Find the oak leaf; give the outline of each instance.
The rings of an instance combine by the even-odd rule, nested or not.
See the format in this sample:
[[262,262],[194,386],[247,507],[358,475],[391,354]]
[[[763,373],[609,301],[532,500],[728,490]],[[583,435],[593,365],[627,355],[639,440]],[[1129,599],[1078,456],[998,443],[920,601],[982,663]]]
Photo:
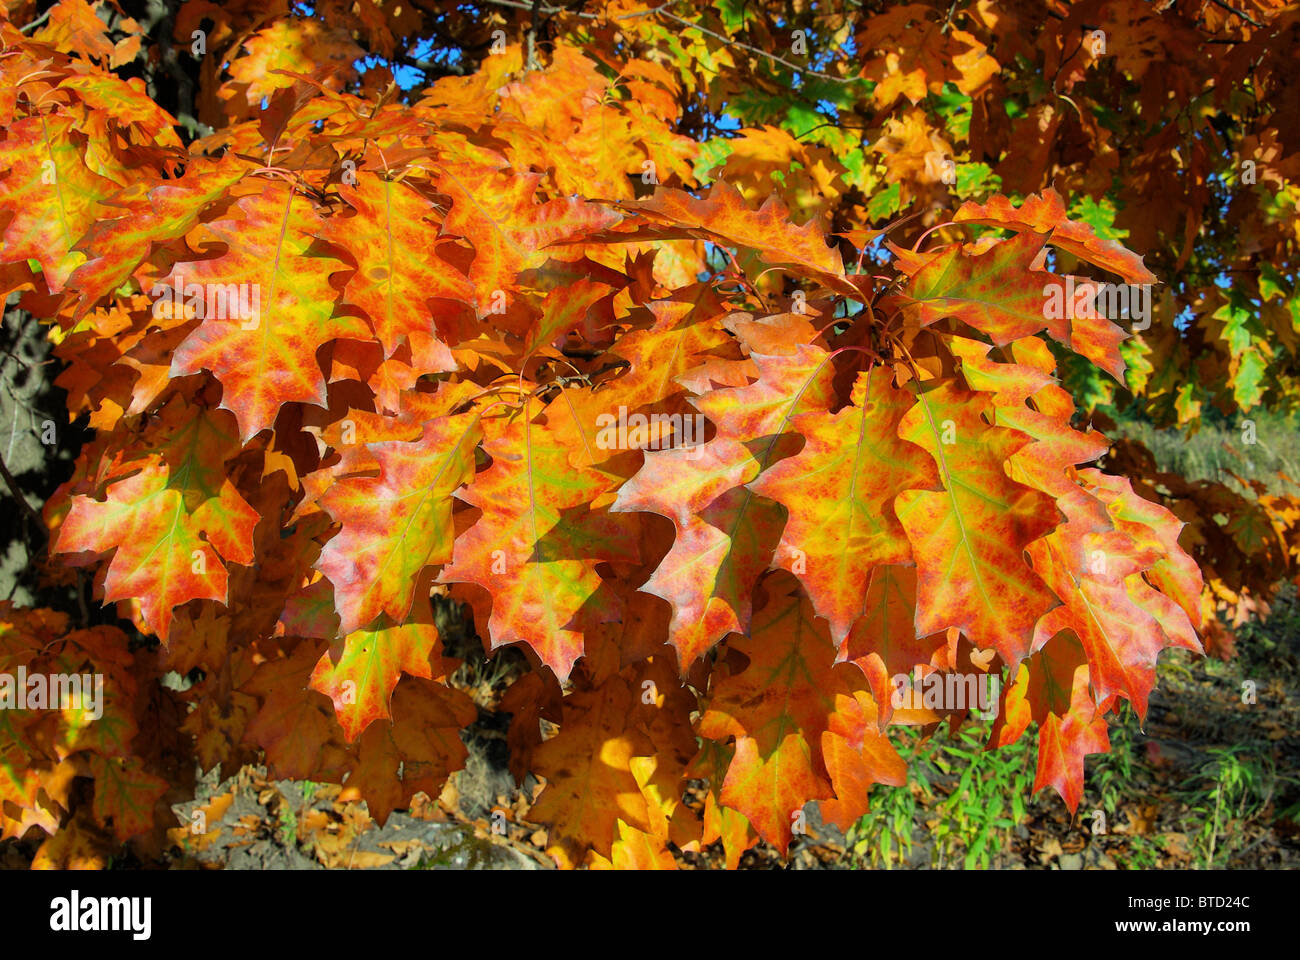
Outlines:
[[834,669],[834,649],[823,623],[816,618],[811,603],[787,580],[768,580],[769,603],[757,612],[748,634],[729,641],[733,648],[749,658],[749,663],[738,675],[725,678],[716,685],[700,723],[700,735],[713,739],[736,737],[735,749],[718,799],[743,814],[762,837],[784,853],[790,843],[794,821],[808,801],[833,797],[821,755],[821,734],[829,728],[838,692],[847,691],[843,676]]
[[334,315],[335,293],[327,276],[342,269],[343,262],[311,251],[322,221],[307,198],[281,183],[264,183],[256,195],[242,197],[231,210],[240,215],[201,225],[195,229],[204,240],[222,245],[224,252],[209,259],[178,262],[154,289],[161,298],[157,306],[180,316],[202,303],[201,323],[176,349],[172,363],[173,377],[210,370],[224,388],[222,406],[236,413],[241,441],[273,425],[282,404],[299,401],[326,407],[325,380],[315,355],[320,345],[336,338],[370,339],[370,333],[362,319]]

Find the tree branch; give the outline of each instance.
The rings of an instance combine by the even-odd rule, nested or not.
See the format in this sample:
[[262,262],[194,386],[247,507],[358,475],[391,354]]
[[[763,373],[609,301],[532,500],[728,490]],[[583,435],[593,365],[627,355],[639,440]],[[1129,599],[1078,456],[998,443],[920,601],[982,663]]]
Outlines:
[[35,20],[19,28],[21,33],[25,33],[35,28],[43,23],[48,19],[56,6],[51,6],[47,11]]
[[1218,7],[1231,13],[1244,20],[1256,28],[1261,28],[1265,25],[1257,21],[1247,14],[1234,8],[1223,0],[1210,0]]
[[668,12],[661,7],[656,11],[671,20],[728,44],[742,49],[780,64],[800,74],[841,83],[849,83],[859,79],[855,77],[840,77],[820,72],[797,64],[731,37],[716,32]]
[[536,56],[536,40],[539,23],[541,0],[533,0],[531,12],[531,23],[526,35],[526,46],[525,71],[532,71],[541,68]]
[[[632,19],[643,16],[661,15],[681,25],[781,65],[800,74],[840,83],[849,83],[859,78],[853,77],[841,77],[825,73],[800,65],[731,37],[719,33],[671,13],[666,9],[671,3],[665,2],[654,8],[612,18],[616,20]],[[539,2],[529,3],[518,0],[477,0],[485,5],[506,7],[531,12],[538,12],[551,16],[564,13],[583,19],[595,20],[602,19],[600,14],[583,12]]]
[[0,457],[0,475],[4,480],[14,498],[25,515],[35,523],[38,529],[44,530],[44,525],[39,515],[27,501],[21,489],[5,464],[2,457]]
[[462,76],[466,73],[463,63],[458,64],[449,63],[441,64],[425,59],[418,60],[400,53],[394,53],[391,57],[383,58],[420,71],[426,75],[443,76]]

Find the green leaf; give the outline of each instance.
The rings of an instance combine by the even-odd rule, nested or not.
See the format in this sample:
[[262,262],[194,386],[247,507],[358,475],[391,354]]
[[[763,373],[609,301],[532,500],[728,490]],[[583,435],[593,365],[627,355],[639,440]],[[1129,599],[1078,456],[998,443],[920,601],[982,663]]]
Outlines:
[[895,182],[885,189],[876,193],[867,204],[868,214],[873,221],[881,220],[889,217],[898,212],[901,198],[901,184]]

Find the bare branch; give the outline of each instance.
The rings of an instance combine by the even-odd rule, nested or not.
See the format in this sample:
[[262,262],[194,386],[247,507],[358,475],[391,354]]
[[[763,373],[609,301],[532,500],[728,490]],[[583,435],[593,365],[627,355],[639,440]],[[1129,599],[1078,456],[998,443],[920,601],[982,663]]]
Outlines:
[[25,33],[35,28],[43,23],[49,18],[55,7],[51,6],[47,11],[35,20],[19,28],[21,33]]
[[689,28],[777,63],[803,75],[815,77],[840,83],[849,83],[859,78],[853,77],[839,77],[810,69],[758,48],[714,31],[687,20],[660,8],[658,12],[663,16]]
[[[620,16],[613,19],[621,20],[653,15],[661,15],[681,25],[781,65],[800,74],[840,83],[851,83],[857,77],[841,77],[814,70],[720,33],[678,16],[666,10],[670,3],[663,3],[654,8]],[[567,8],[539,3],[527,3],[520,0],[477,0],[485,5],[506,7],[551,16],[562,12],[582,19],[597,20],[602,18],[599,14],[571,10]]]
[[1222,9],[1231,13],[1244,20],[1256,28],[1261,28],[1265,25],[1257,21],[1247,14],[1231,6],[1223,0],[1211,0],[1211,2]]

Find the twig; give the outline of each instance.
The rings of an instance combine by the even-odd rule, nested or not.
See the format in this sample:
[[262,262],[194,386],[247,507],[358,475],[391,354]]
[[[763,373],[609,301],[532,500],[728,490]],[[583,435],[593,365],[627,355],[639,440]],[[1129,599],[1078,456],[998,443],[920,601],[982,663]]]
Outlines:
[[50,17],[57,4],[49,9],[37,19],[20,28],[20,33],[25,33],[44,23]]
[[795,137],[794,140],[801,140],[817,130],[829,126],[844,130],[861,130],[865,131],[873,128],[866,126],[858,126],[840,123],[833,121],[827,121],[815,125],[805,132]]
[[533,0],[531,15],[531,23],[526,35],[525,71],[533,71],[541,68],[536,56],[536,40],[539,23],[539,14],[542,0]]
[[670,5],[675,0],[668,0],[668,2],[662,3],[657,7],[650,9],[616,16],[614,19],[618,21],[638,18],[649,15],[653,15],[661,12]]
[[810,69],[738,40],[716,32],[661,9],[659,12],[665,17],[689,28],[693,29],[729,45],[735,46],[780,64],[800,74],[841,83],[851,83],[858,79],[857,77],[839,77]]
[[[663,3],[654,8],[612,18],[622,20],[652,15],[661,15],[682,25],[728,44],[778,63],[800,74],[841,83],[851,83],[859,78],[853,77],[839,77],[808,68],[685,19],[666,10],[670,3]],[[507,7],[531,12],[536,11],[549,16],[564,13],[583,19],[595,20],[602,19],[600,14],[581,12],[547,4],[522,2],[524,0],[480,0],[483,4]]]
[[[539,6],[539,11],[549,17],[563,12],[581,19],[594,20],[601,20],[601,14],[583,12],[565,7],[548,4]],[[479,0],[483,5],[507,7],[532,12],[534,4],[518,0]],[[658,7],[617,16],[612,19],[621,20],[633,19],[661,12],[673,0],[669,0]]]
[[1231,6],[1223,0],[1211,0],[1211,2],[1222,9],[1234,14],[1257,28],[1261,28],[1265,25],[1257,21],[1247,14]]
[[1262,844],[1272,839],[1267,835],[1261,837],[1244,849],[1236,853],[1232,854],[1227,858],[1227,862],[1238,861],[1242,861],[1250,853]]
[[952,18],[957,5],[957,0],[953,0],[945,17],[943,25],[940,31],[941,35],[946,35],[952,23]]
[[420,71],[427,74],[438,72],[450,75],[463,76],[465,72],[464,64],[441,64],[425,59],[416,59],[401,53],[395,53],[390,59],[400,64]]
[[90,614],[86,600],[85,589],[85,571],[77,568],[76,573],[77,582],[76,589],[76,598],[81,618],[81,623],[91,626]]

